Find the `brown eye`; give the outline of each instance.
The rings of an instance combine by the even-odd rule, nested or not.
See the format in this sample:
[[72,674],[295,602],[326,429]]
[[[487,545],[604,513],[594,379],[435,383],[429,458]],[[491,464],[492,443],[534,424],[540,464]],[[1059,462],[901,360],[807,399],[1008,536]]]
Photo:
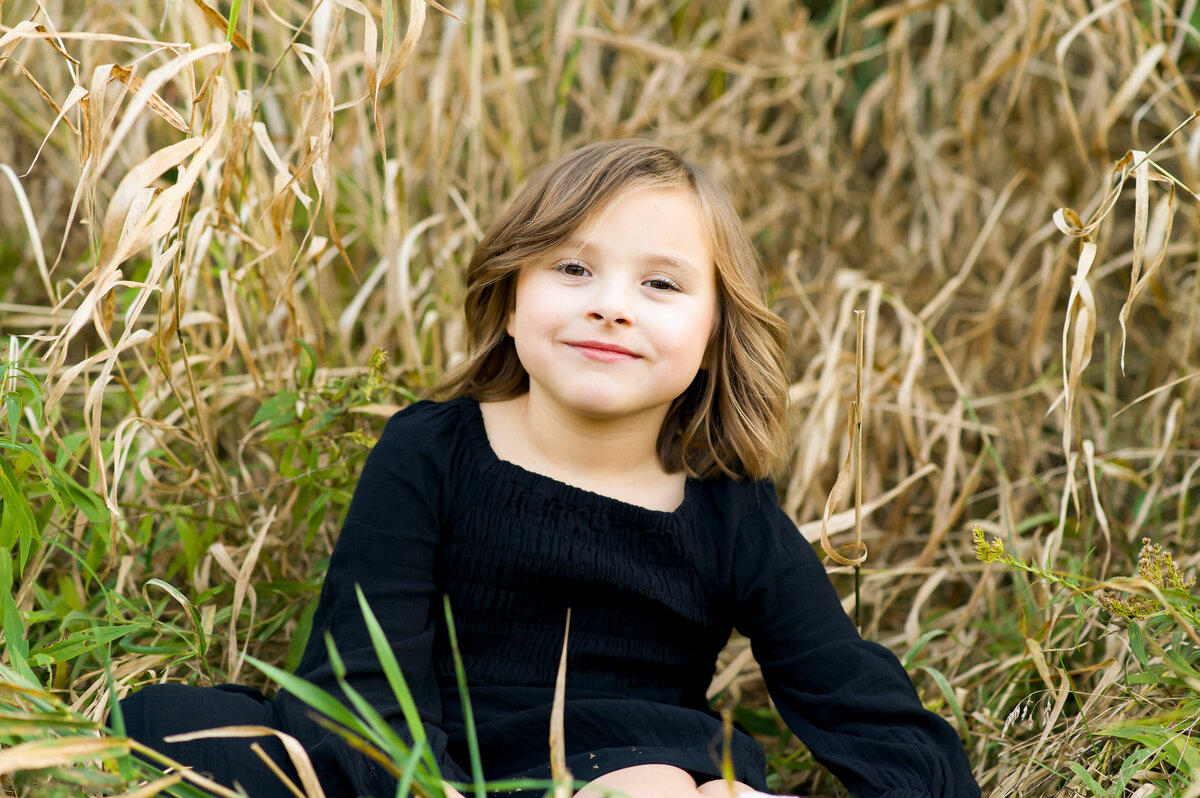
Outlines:
[[565,261],[554,266],[555,270],[559,271],[569,276],[576,277],[582,277],[587,275],[588,271],[584,265],[576,261]]
[[646,285],[655,290],[666,291],[678,291],[680,289],[678,284],[670,280],[662,278],[655,278],[645,282]]

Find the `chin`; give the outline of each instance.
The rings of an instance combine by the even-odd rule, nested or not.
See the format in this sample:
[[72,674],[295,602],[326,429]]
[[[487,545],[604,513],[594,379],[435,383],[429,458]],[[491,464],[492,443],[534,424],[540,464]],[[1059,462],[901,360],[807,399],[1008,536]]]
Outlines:
[[592,397],[585,401],[569,403],[568,407],[576,413],[582,416],[598,420],[606,420],[630,414],[626,409],[617,404],[601,402]]
[[568,396],[560,400],[565,407],[578,414],[590,418],[601,420],[621,417],[637,412],[636,408],[629,407],[623,396],[611,396],[605,392],[593,390],[577,396]]
[[630,391],[628,385],[614,385],[602,380],[559,386],[559,390],[547,391],[547,398],[561,407],[582,417],[599,421],[627,418],[654,412],[657,408],[669,406],[669,401],[662,405],[655,401],[655,397],[644,395],[644,392]]

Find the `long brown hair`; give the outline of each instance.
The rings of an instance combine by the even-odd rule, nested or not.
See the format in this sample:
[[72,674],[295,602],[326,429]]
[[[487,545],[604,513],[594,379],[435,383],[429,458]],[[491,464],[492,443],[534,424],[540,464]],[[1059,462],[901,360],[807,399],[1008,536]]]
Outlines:
[[583,224],[622,195],[639,188],[685,188],[693,193],[709,233],[716,274],[718,308],[705,365],[688,389],[672,403],[659,434],[657,451],[665,469],[709,479],[723,472],[735,477],[764,478],[778,461],[785,443],[787,384],[783,363],[787,334],[786,324],[765,305],[759,259],[729,198],[711,177],[666,146],[635,138],[597,142],[560,157],[534,174],[511,200],[476,249],[466,271],[467,356],[436,385],[435,394],[443,398],[469,396],[481,401],[511,398],[528,391],[528,378],[505,326],[515,301],[516,275],[523,263],[565,242]]

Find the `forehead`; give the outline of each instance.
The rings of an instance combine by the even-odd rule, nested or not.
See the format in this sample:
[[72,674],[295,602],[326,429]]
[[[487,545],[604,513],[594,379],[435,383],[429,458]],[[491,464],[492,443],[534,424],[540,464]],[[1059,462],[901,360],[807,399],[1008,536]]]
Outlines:
[[702,226],[707,227],[697,193],[689,187],[674,185],[651,185],[631,185],[615,192],[613,196],[581,219],[574,232],[580,232],[603,224],[605,220],[616,212],[629,213],[635,211],[658,208],[668,212],[691,215]]
[[689,189],[677,187],[642,187],[623,192],[597,211],[585,218],[568,237],[563,246],[576,249],[601,248],[644,261],[660,261],[664,266],[675,262],[685,262],[702,271],[712,270],[713,260],[712,237],[707,220],[695,193]]

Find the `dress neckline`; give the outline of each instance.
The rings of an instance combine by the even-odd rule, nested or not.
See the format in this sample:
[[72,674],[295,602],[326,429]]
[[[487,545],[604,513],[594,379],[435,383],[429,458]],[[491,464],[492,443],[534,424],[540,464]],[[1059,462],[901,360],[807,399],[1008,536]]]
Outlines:
[[471,451],[485,470],[501,474],[513,482],[564,502],[577,505],[592,512],[602,513],[613,519],[649,526],[660,526],[673,523],[681,523],[693,513],[701,486],[699,480],[689,476],[685,479],[684,498],[676,508],[669,511],[652,509],[588,490],[522,467],[497,455],[488,438],[479,401],[469,397],[461,397],[465,426]]

